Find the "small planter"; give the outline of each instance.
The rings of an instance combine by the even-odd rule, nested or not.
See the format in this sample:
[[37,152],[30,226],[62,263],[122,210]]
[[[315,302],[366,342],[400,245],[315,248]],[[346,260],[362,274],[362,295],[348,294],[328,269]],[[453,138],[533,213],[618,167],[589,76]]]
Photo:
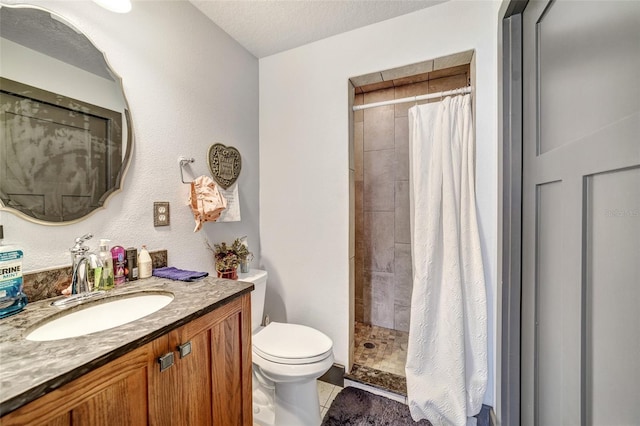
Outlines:
[[222,271],[217,271],[217,276],[220,278],[235,280],[238,280],[237,269],[236,267],[235,269]]
[[243,243],[241,239],[235,239],[232,245],[228,246],[224,241],[219,244],[214,244],[213,248],[206,240],[207,246],[214,254],[215,269],[218,277],[227,279],[238,280],[238,267],[240,267],[242,272],[248,272],[249,268],[249,262],[253,256],[248,250],[246,243]]

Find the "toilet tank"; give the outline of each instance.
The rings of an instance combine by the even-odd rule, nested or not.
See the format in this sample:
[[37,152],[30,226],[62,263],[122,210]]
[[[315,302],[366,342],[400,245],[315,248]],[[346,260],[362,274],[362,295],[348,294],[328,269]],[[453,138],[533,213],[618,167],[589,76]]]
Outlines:
[[266,291],[267,271],[255,269],[250,269],[249,273],[242,273],[238,274],[238,280],[253,283],[255,288],[251,293],[251,308],[252,328],[252,332],[255,332],[258,327],[262,324],[263,318],[265,298]]

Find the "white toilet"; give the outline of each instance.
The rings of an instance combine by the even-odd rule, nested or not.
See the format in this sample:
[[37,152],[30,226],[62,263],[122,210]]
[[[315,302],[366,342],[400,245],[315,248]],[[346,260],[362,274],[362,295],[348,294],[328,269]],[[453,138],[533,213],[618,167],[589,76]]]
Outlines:
[[332,348],[333,344],[329,337],[317,330],[302,325],[272,322],[265,327],[261,326],[263,316],[267,276],[267,271],[251,269],[249,273],[239,274],[238,280],[254,283],[255,289],[251,294],[252,314],[253,405],[254,424],[262,426],[317,426],[321,424],[320,409],[316,381],[321,376],[332,366],[334,359]]

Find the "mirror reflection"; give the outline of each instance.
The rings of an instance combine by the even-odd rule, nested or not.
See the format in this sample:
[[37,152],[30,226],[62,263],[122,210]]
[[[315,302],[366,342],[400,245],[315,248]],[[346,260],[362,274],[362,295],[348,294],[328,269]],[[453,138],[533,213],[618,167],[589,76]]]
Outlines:
[[2,208],[40,223],[60,223],[78,220],[104,205],[108,197],[119,190],[130,156],[132,145],[130,118],[120,79],[106,62],[104,56],[86,37],[57,15],[35,7],[15,7],[1,6],[0,12],[0,203]]

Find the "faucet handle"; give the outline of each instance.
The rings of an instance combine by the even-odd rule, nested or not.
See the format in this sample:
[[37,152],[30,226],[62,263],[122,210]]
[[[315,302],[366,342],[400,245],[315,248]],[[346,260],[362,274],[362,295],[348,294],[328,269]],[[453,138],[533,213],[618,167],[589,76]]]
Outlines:
[[93,237],[93,234],[89,233],[88,233],[80,237],[76,238],[75,241],[76,244],[81,244],[87,241]]
[[71,248],[70,251],[73,254],[79,254],[87,252],[90,248],[86,246],[83,244],[94,236],[92,235],[94,234],[88,233],[80,237],[76,238],[74,247]]

